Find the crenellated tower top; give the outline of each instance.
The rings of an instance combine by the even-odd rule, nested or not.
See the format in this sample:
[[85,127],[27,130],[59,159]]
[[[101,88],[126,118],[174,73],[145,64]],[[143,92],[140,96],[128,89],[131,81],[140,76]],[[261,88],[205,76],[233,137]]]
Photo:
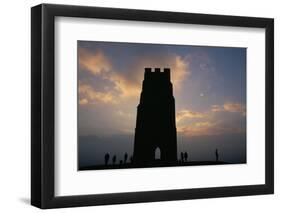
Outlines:
[[170,68],[164,68],[163,71],[163,73],[160,68],[154,68],[154,72],[152,69],[153,68],[145,68],[144,79],[146,80],[158,78],[162,78],[168,80],[166,81],[170,81]]

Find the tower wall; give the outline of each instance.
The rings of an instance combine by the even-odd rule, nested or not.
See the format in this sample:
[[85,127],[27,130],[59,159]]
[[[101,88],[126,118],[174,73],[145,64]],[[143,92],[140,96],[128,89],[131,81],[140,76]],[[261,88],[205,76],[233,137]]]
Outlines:
[[145,68],[144,81],[143,79],[142,90],[140,98],[140,102],[137,108],[137,119],[135,131],[134,152],[133,160],[136,165],[148,165],[156,163],[155,156],[155,151],[158,147],[161,152],[160,163],[173,164],[177,161],[177,145],[175,115],[175,101],[173,95],[173,89],[172,84],[170,81],[170,68],[164,68],[164,72],[161,72],[160,68],[155,68],[154,73],[151,68]]

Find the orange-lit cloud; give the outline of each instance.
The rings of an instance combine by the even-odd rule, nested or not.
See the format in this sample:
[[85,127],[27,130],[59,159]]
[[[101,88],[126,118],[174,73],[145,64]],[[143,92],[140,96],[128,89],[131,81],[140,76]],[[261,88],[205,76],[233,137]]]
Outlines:
[[[132,62],[131,68],[126,68],[129,70],[117,70],[113,65],[106,55],[100,50],[93,53],[86,49],[80,47],[78,51],[79,57],[79,63],[80,71],[85,70],[89,72],[94,76],[104,79],[108,80],[114,85],[111,89],[111,94],[107,94],[106,100],[111,99],[111,98],[117,100],[124,98],[131,98],[135,99],[139,98],[141,90],[142,81],[144,76],[144,67],[159,67],[161,68],[166,67],[171,67],[171,77],[173,85],[176,90],[180,89],[183,82],[190,74],[189,64],[188,60],[177,55],[172,55],[160,57],[147,57],[139,58],[138,61]],[[102,97],[99,96],[104,93],[99,93],[95,92],[95,95],[90,95],[95,97],[96,101],[101,100],[99,101],[105,102]],[[107,103],[111,103],[111,101],[107,101]]]
[[99,102],[106,103],[116,103],[116,100],[115,100],[113,95],[109,92],[99,92],[94,90],[91,86],[86,84],[81,84],[83,83],[79,82],[79,105],[81,105],[94,104]]
[[141,83],[137,84],[131,81],[130,81],[123,76],[121,75],[117,72],[112,72],[108,78],[114,85],[114,87],[113,89],[118,92],[118,97],[115,98],[135,98],[139,97],[141,90]]
[[223,106],[217,105],[212,105],[212,109],[211,107],[212,112],[224,112],[239,113],[243,116],[246,116],[246,107],[243,105],[239,103],[227,102],[222,105]]
[[175,56],[174,61],[174,62],[171,67],[172,71],[172,77],[171,75],[173,86],[174,84],[175,89],[180,89],[185,78],[186,79],[191,73],[191,71],[189,67],[189,62],[181,57],[179,56]]
[[213,112],[219,112],[223,111],[223,108],[219,105],[212,105],[211,110]]
[[200,136],[213,135],[230,134],[241,133],[245,131],[245,129],[239,128],[234,127],[226,125],[227,123],[220,122],[220,118],[216,112],[233,113],[238,113],[245,117],[246,113],[246,107],[239,103],[235,103],[227,102],[222,105],[212,105],[210,109],[203,112],[199,112],[193,111],[189,109],[185,109],[178,111],[176,115],[177,127],[177,131],[187,136]]
[[[115,97],[113,98],[117,99],[121,97],[130,97],[134,96],[139,93],[140,89],[135,85],[128,81],[128,80],[118,73],[118,71],[114,69],[111,62],[101,50],[99,50],[94,53],[91,52],[84,48],[80,47],[78,51],[79,57],[79,65],[82,69],[79,70],[85,70],[89,72],[94,76],[104,79],[108,80],[113,83],[114,87],[110,89],[115,90],[120,93],[119,94],[120,97]],[[111,96],[113,96],[112,93]],[[109,98],[109,96],[106,97]],[[110,101],[107,102],[110,103]]]
[[225,111],[230,112],[234,112],[241,113],[241,115],[245,116],[246,114],[246,108],[245,106],[240,104],[241,103],[234,103],[228,102],[223,105]]
[[184,109],[179,111],[176,113],[176,121],[177,123],[181,121],[186,119],[201,118],[205,118],[207,115],[204,113],[192,111],[188,109]]
[[210,121],[206,121],[202,122],[199,122],[190,124],[183,126],[177,127],[177,131],[187,136],[209,136],[213,135],[232,134],[241,133],[245,132],[245,130],[240,128],[233,127],[229,127],[220,122]]
[[89,103],[87,98],[83,98],[79,99],[79,105],[87,105]]
[[85,69],[90,72],[94,75],[103,75],[111,69],[111,65],[109,61],[102,52],[102,51],[99,50],[94,53],[91,52],[84,48],[78,48],[78,56],[79,67],[80,65],[82,69]]

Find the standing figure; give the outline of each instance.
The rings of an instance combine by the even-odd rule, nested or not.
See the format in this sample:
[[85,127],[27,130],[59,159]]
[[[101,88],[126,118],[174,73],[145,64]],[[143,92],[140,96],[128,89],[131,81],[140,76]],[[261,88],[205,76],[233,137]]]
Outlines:
[[107,165],[110,157],[109,153],[106,153],[104,158],[105,160],[105,165]]
[[215,152],[216,157],[216,161],[217,163],[219,159],[219,155],[218,150],[217,148]]
[[185,153],[181,152],[181,161],[183,164],[184,160],[184,154]]
[[112,163],[115,164],[116,162],[116,155],[114,155],[112,159]]
[[184,156],[185,162],[187,162],[188,157],[188,153],[186,152],[185,151]]
[[125,165],[128,157],[128,154],[126,153],[125,152],[124,159],[124,161]]

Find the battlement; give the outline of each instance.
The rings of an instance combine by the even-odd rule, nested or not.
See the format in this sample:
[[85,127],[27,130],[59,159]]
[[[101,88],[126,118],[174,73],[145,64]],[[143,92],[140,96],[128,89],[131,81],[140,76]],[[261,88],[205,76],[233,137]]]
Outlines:
[[145,80],[148,79],[155,78],[153,77],[160,76],[158,77],[162,76],[168,80],[169,82],[170,80],[170,68],[164,68],[163,71],[163,73],[160,68],[154,68],[154,72],[152,69],[153,68],[145,68],[144,78]]

